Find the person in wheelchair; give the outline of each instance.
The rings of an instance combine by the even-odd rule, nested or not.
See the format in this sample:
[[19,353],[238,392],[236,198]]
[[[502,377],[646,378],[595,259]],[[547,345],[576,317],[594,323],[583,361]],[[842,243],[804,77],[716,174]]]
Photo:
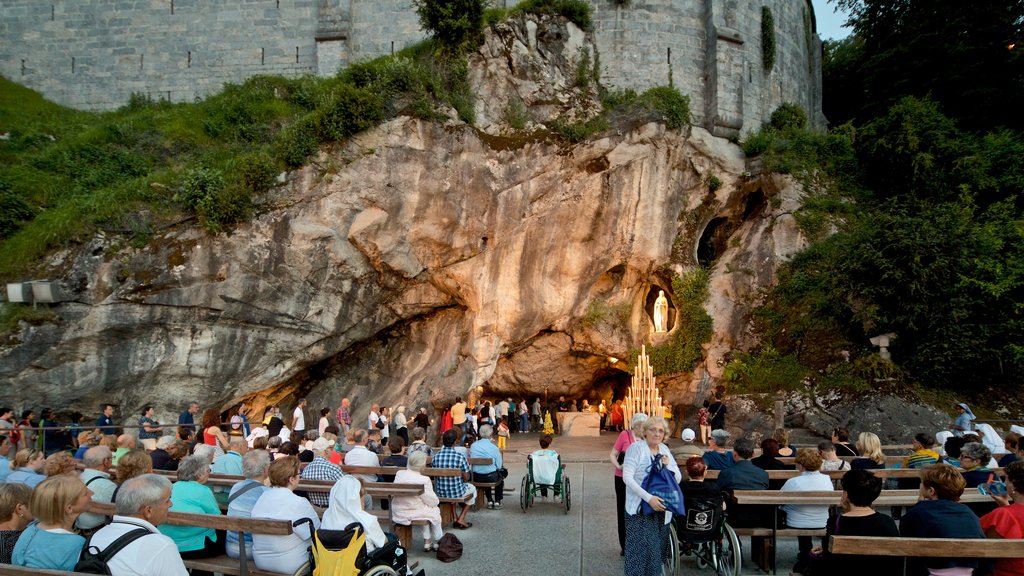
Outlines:
[[324,574],[399,574],[404,576],[407,572],[407,552],[393,533],[385,533],[381,528],[377,517],[363,510],[362,482],[353,475],[345,475],[336,482],[330,493],[330,505],[324,513],[320,529],[315,533],[314,550],[318,570],[322,568]]
[[553,440],[552,435],[544,435],[540,436],[539,443],[541,448],[528,455],[528,466],[532,468],[533,482],[540,487],[542,497],[547,497],[547,486],[553,486],[556,496],[561,496],[557,494],[561,481],[562,469],[559,454],[555,451],[549,448]]
[[707,466],[701,456],[691,456],[684,464],[689,479],[680,483],[686,510],[686,517],[677,519],[680,539],[685,541],[713,537],[717,535],[718,529],[724,519],[725,497],[715,481],[705,479]]

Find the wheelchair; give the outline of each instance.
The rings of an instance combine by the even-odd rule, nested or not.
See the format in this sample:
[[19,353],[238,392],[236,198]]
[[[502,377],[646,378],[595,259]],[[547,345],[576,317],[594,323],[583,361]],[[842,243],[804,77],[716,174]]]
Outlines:
[[406,576],[408,561],[407,552],[397,540],[390,540],[383,546],[370,553],[366,552],[364,531],[360,524],[354,522],[342,530],[330,530],[320,529],[315,532],[312,550],[315,566],[311,576]]
[[[571,507],[571,498],[570,481],[558,456],[551,451],[551,455],[538,454],[539,450],[528,457],[527,466],[527,473],[523,478],[521,483],[520,504],[524,513],[533,505],[538,492],[542,493],[550,490],[556,497],[560,498],[567,515]],[[553,480],[551,483],[544,483],[538,482],[534,470],[534,459],[537,455],[538,472],[542,471],[540,480]],[[552,470],[554,474],[553,479],[551,477]]]
[[689,497],[685,499],[686,517],[675,515],[670,532],[673,550],[678,551],[675,558],[677,564],[674,568],[675,572],[667,572],[671,568],[666,564],[666,574],[678,574],[678,561],[681,556],[694,556],[698,569],[712,568],[717,576],[739,576],[741,569],[741,550],[739,540],[734,530],[726,521],[726,514],[722,508],[722,498],[701,498]]

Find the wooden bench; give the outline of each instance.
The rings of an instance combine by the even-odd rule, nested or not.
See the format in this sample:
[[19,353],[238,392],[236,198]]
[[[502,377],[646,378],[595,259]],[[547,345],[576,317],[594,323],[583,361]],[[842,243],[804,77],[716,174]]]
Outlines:
[[[171,511],[165,523],[169,525],[202,527],[217,530],[238,532],[240,559],[232,559],[225,555],[213,558],[184,560],[187,568],[243,576],[280,576],[280,574],[258,570],[253,562],[246,560],[244,533],[252,533],[281,536],[292,534],[292,523],[286,520],[275,520],[232,517],[218,515],[187,513]],[[111,503],[101,503],[91,502],[87,508],[89,512],[111,516],[116,512],[116,506]]]
[[904,557],[903,573],[906,574],[906,558],[911,557],[938,558],[965,558],[988,559],[1024,558],[1024,540],[1000,539],[916,538],[902,538],[854,536],[831,536],[827,544],[829,551],[834,554],[884,556]]
[[[889,468],[884,469],[870,470],[876,477],[883,478],[920,478],[920,470],[915,469]],[[768,476],[770,480],[781,479],[788,479],[799,476],[801,472],[797,470],[767,470]],[[829,477],[834,480],[839,480],[845,475],[848,470],[840,471],[822,471],[821,473]],[[717,470],[707,470],[704,478],[713,480],[718,478],[721,471]]]
[[[764,490],[737,490],[733,492],[737,504],[744,505],[782,506],[787,504],[805,505],[839,506],[842,492],[837,490],[827,491],[792,491]],[[814,529],[778,528],[778,513],[772,513],[773,526],[761,528],[734,528],[737,535],[763,537],[771,538],[772,542],[771,573],[776,572],[776,560],[774,552],[774,544],[778,537],[815,536],[825,536],[825,528]],[[920,493],[916,490],[883,490],[873,504],[876,508],[887,506],[913,506],[918,500]],[[961,502],[992,502],[991,498],[976,492],[965,492],[961,498]]]

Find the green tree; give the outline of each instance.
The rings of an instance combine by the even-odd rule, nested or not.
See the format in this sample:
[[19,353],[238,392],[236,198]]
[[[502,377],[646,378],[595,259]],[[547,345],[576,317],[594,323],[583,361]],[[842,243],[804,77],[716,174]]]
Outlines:
[[[861,87],[849,103],[856,108],[838,115],[835,120],[880,116],[902,96],[929,96],[939,102],[945,112],[958,120],[966,130],[981,131],[1001,126],[1024,128],[1024,115],[1019,112],[1019,104],[1024,98],[1024,3],[1020,0],[993,0],[982,2],[956,0],[829,0],[850,13],[849,23],[862,43],[855,57],[842,63],[851,69]],[[839,64],[842,60],[833,58],[826,66]]]
[[485,0],[413,0],[413,5],[419,16],[421,26],[426,30],[447,49],[453,52],[459,52],[479,42],[484,22]]

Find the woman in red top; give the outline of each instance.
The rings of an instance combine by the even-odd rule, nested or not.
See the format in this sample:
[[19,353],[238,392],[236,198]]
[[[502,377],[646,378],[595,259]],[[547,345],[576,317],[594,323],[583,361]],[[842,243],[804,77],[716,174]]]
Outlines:
[[611,411],[611,421],[613,430],[621,432],[623,431],[624,419],[624,415],[621,400],[616,400]]
[[[993,494],[992,497],[999,507],[980,518],[981,526],[988,539],[1024,539],[1024,462],[1018,461],[1012,463],[1005,469],[1007,480],[1007,494],[998,496]],[[1024,576],[1024,559],[1018,558],[996,559],[994,566],[993,576]]]
[[225,453],[228,449],[228,440],[227,435],[220,429],[220,418],[219,411],[214,408],[209,408],[204,411],[202,418],[203,434],[203,443],[209,445],[216,447],[220,447]]

